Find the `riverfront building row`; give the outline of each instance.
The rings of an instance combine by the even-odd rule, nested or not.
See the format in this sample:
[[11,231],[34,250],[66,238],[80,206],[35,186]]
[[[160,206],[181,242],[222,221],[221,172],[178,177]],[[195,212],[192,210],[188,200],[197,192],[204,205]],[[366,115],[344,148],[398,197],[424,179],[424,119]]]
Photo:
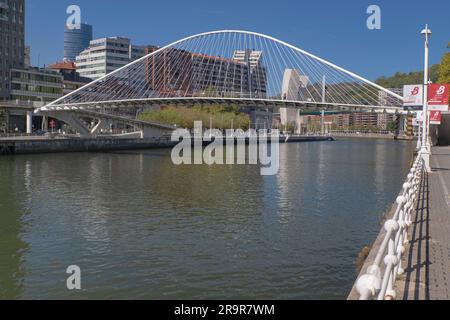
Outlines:
[[346,131],[350,130],[359,131],[373,130],[388,131],[392,131],[394,126],[400,131],[408,135],[412,135],[413,131],[412,122],[412,116],[402,116],[398,118],[393,114],[383,113],[373,113],[363,112],[361,113],[326,115],[323,118],[319,115],[304,115],[299,117],[300,127],[299,132],[314,132],[321,131],[322,123],[327,130],[331,130]]

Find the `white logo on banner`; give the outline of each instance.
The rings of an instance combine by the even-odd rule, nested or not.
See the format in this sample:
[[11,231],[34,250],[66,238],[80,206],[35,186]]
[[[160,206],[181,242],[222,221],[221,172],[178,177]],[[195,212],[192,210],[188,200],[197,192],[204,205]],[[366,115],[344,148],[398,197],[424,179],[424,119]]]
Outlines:
[[404,106],[422,106],[423,104],[423,86],[421,85],[404,85],[403,88]]

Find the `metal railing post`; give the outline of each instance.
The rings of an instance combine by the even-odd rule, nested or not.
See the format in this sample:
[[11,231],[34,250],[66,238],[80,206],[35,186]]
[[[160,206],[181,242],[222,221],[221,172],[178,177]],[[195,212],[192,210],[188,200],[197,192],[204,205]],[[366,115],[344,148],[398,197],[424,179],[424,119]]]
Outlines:
[[[404,273],[401,261],[402,256],[406,249],[405,246],[408,241],[408,228],[412,223],[412,219],[411,215],[414,209],[414,205],[417,201],[424,170],[424,163],[422,157],[418,155],[413,164],[402,187],[402,190],[396,200],[397,206],[393,217],[385,222],[384,227],[386,234],[382,242],[372,265],[367,268],[366,273],[360,276],[357,280],[355,286],[360,300],[364,300],[376,298],[380,300],[396,298],[395,283],[397,276]],[[382,276],[381,265],[382,260],[385,266]]]

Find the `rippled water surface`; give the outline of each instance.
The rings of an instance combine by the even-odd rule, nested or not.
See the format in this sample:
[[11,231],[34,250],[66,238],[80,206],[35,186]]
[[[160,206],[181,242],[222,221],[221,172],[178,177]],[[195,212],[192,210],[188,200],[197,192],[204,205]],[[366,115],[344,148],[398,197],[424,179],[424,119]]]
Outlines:
[[[280,172],[274,176],[261,176],[257,165],[176,166],[171,163],[169,150],[153,150],[101,153],[48,154],[0,157],[0,298],[113,298],[162,299],[209,298],[289,299],[346,298],[356,275],[355,262],[358,251],[373,240],[380,228],[379,222],[383,213],[395,198],[407,173],[414,145],[408,142],[381,140],[342,140],[334,142],[280,144]],[[66,290],[66,267],[75,264],[82,269],[82,290],[77,292]]]

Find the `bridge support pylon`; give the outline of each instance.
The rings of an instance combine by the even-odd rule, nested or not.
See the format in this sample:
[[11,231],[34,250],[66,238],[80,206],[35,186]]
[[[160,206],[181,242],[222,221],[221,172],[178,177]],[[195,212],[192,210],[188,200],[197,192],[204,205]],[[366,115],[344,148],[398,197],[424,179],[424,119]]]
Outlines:
[[27,111],[26,116],[26,132],[27,134],[31,134],[32,132],[32,125],[33,115],[33,111]]

